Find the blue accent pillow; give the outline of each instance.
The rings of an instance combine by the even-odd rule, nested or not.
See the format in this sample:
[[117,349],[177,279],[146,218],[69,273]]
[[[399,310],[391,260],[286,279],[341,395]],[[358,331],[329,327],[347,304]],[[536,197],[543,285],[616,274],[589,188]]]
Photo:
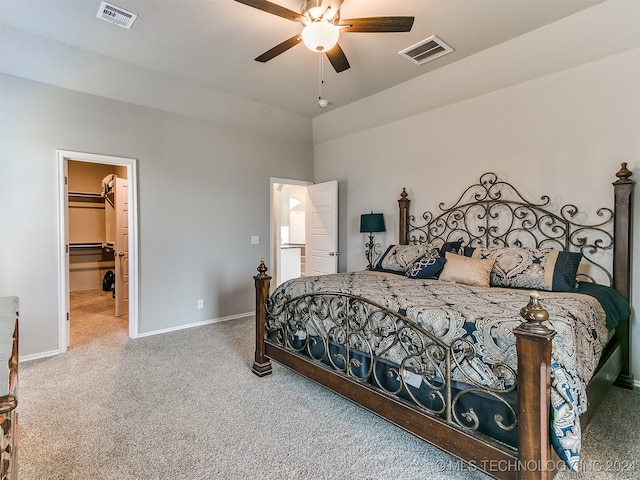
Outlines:
[[553,272],[552,291],[561,292],[576,292],[578,285],[576,277],[580,262],[582,258],[582,254],[577,252],[571,252],[559,251]]
[[460,252],[462,245],[462,241],[457,241],[453,242],[445,242],[440,249],[440,256],[444,258],[446,252],[452,252],[450,253],[460,254]]
[[474,247],[464,246],[461,253],[464,256],[468,257],[472,257],[476,249],[476,247]]
[[417,260],[405,271],[408,278],[419,279],[435,279],[442,270],[446,262],[445,258],[439,255],[427,254]]

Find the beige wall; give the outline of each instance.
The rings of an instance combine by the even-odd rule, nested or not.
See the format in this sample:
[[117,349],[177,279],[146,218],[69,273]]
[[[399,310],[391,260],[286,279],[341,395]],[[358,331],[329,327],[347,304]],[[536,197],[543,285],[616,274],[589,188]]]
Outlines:
[[[2,75],[0,154],[0,295],[18,295],[21,303],[21,357],[56,351],[58,342],[58,245],[56,149],[134,158],[138,159],[139,229],[139,330],[144,333],[250,312],[254,302],[252,277],[261,257],[268,257],[270,177],[312,180],[312,146],[305,142],[285,139],[208,121],[195,119],[55,87],[8,75]],[[251,245],[250,235],[260,235],[260,245]],[[197,310],[197,299],[205,299],[205,309]]]

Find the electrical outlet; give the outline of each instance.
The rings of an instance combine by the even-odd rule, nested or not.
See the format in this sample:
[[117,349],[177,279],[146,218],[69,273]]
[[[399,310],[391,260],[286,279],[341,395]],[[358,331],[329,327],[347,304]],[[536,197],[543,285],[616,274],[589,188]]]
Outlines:
[[199,309],[203,309],[204,307],[204,299],[198,299],[197,304],[197,308]]
[[251,236],[251,244],[259,244],[259,236],[255,235]]

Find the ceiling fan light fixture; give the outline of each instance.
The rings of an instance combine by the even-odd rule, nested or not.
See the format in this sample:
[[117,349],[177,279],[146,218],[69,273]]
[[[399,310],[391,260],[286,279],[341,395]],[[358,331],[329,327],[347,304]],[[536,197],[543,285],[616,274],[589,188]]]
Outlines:
[[316,22],[312,22],[305,26],[302,32],[302,38],[305,45],[311,50],[315,52],[324,52],[329,50],[335,46],[339,38],[339,28],[330,23],[325,21],[318,21]]

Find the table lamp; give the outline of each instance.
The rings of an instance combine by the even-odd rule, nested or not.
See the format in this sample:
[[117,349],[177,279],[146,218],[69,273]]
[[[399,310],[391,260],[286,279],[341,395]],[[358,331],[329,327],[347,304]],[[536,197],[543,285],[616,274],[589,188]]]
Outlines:
[[365,245],[366,249],[365,253],[368,263],[367,270],[372,270],[375,263],[381,253],[379,243],[374,243],[374,238],[373,233],[381,232],[385,232],[385,227],[384,218],[382,213],[375,213],[371,212],[370,214],[362,214],[360,221],[360,233],[369,233],[369,242]]

